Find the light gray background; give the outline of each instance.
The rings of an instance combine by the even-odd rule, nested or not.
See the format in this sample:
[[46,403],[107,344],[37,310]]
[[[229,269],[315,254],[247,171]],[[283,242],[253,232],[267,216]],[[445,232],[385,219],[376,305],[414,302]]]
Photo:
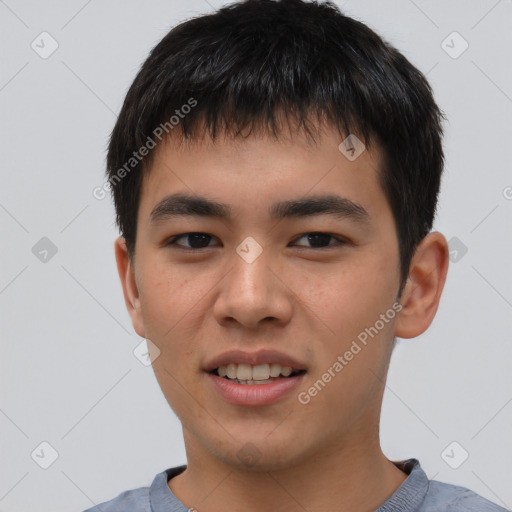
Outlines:
[[[92,189],[102,184],[107,140],[128,87],[151,48],[179,21],[222,5],[216,0],[167,1],[0,1],[0,123],[0,217],[2,245],[0,267],[1,354],[0,421],[0,512],[53,511],[80,511],[128,489],[150,484],[157,471],[186,462],[180,425],[161,393],[152,371],[132,355],[141,340],[134,332],[125,309],[114,261],[114,216],[109,197],[101,201],[93,198]],[[512,505],[512,402],[512,273],[510,265],[512,250],[512,64],[512,1],[355,1],[339,2],[346,12],[367,23],[395,45],[428,76],[440,106],[448,115],[445,139],[447,162],[435,229],[467,246],[467,254],[454,254],[438,315],[428,332],[414,340],[401,340],[393,356],[382,415],[382,445],[387,456],[394,460],[418,457],[430,478],[463,485],[510,509]],[[49,58],[43,59],[30,46],[43,30],[49,32],[60,46]],[[30,455],[45,440],[58,452],[58,459],[47,469],[42,469]],[[440,44],[455,30],[469,43],[469,48],[456,59],[448,55]],[[440,454],[455,440],[470,456],[458,469],[452,469]],[[32,247],[46,236],[59,251],[44,264],[32,252]],[[444,43],[457,53],[464,42],[453,36]],[[40,464],[52,454],[43,446],[33,456]],[[462,450],[456,446],[449,462],[460,460]]]

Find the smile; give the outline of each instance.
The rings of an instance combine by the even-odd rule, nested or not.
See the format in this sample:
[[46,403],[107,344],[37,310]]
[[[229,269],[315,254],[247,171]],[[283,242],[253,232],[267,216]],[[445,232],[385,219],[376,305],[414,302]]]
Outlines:
[[286,366],[276,363],[267,363],[255,365],[241,363],[239,364],[229,364],[224,366],[220,366],[213,372],[221,377],[241,383],[266,383],[271,382],[276,378],[284,378],[304,372],[304,370],[294,370],[291,366]]
[[286,377],[282,375],[259,380],[249,379],[245,380],[231,379],[227,376],[221,377],[215,371],[206,374],[207,378],[215,393],[218,396],[223,400],[233,405],[242,406],[261,406],[270,405],[284,399],[294,391],[302,382],[306,373],[305,371],[293,374],[291,373]]

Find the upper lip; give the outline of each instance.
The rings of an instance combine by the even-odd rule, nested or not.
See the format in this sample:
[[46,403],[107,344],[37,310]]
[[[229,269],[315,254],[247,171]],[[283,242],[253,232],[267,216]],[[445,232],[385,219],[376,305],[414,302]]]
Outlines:
[[229,364],[248,364],[253,366],[266,363],[270,364],[274,363],[290,367],[294,370],[300,371],[306,369],[305,365],[301,363],[292,357],[280,352],[273,350],[260,350],[256,352],[249,352],[238,350],[231,350],[220,354],[213,358],[206,364],[205,369],[208,373],[222,366],[226,366]]

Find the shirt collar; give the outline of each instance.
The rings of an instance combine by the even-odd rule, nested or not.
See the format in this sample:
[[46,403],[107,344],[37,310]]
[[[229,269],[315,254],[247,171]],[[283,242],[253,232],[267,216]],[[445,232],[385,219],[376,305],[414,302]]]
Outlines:
[[167,512],[171,511],[176,512],[188,512],[189,509],[174,495],[168,485],[168,481],[181,473],[186,469],[186,465],[180,466],[168,469],[156,475],[150,488],[149,493],[151,512]]
[[418,511],[428,491],[429,481],[418,460],[412,458],[404,461],[393,462],[399,469],[405,472],[408,476],[400,486],[375,512],[397,512],[402,511],[413,512]]
[[[405,472],[408,476],[400,486],[375,512],[395,512],[402,511],[414,512],[418,510],[425,497],[428,490],[429,482],[426,475],[417,459],[412,458],[404,461],[393,462],[399,469]],[[170,468],[156,475],[149,490],[151,509],[152,512],[188,512],[188,508],[174,495],[168,485],[168,481],[181,473],[186,469],[186,465],[182,465],[174,468]]]

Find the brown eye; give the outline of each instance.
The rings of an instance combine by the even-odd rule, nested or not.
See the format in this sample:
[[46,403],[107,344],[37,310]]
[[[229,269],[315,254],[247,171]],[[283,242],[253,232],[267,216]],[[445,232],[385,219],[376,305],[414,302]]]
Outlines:
[[306,239],[309,244],[311,248],[320,248],[329,247],[334,244],[330,244],[330,241],[334,240],[334,241],[339,243],[333,245],[337,245],[345,243],[347,242],[340,238],[333,235],[327,233],[317,232],[311,232],[313,233],[308,233],[300,237],[298,240]]
[[[199,249],[203,248],[208,247],[210,242],[213,238],[213,236],[205,233],[197,233],[186,233],[174,236],[169,241],[166,245],[170,246],[174,245],[182,247],[189,249]],[[184,245],[176,242],[181,239],[187,240],[189,245]]]

